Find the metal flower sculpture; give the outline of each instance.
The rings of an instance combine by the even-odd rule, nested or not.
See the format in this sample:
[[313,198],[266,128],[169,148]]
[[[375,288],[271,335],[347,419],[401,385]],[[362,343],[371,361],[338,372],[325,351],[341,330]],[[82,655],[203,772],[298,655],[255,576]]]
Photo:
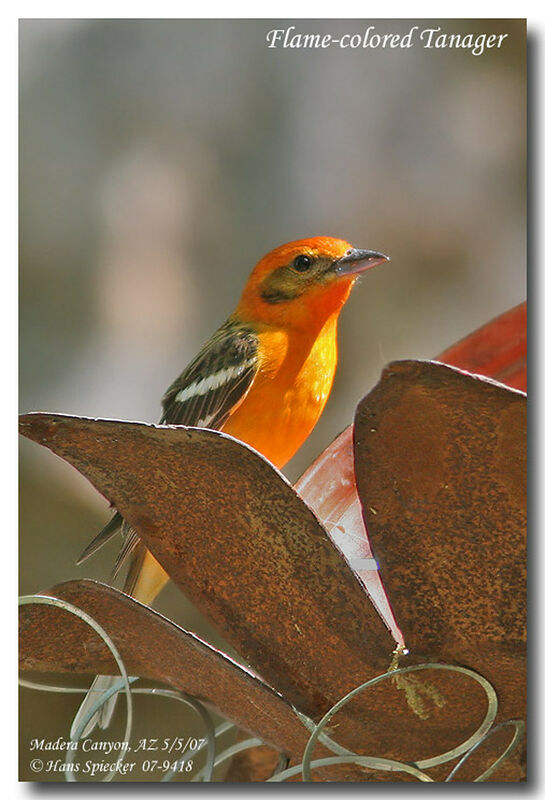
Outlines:
[[[241,664],[122,592],[91,580],[70,581],[21,601],[21,671],[120,674],[119,690],[128,695],[127,739],[132,713],[133,675],[171,687],[152,691],[189,703],[202,720],[205,734],[195,749],[206,753],[206,765],[189,779],[212,780],[215,766],[249,748],[266,745],[271,756],[268,780],[430,781],[523,779],[522,737],[525,708],[525,393],[525,305],[506,313],[433,361],[402,361],[387,365],[377,386],[358,405],[354,421],[293,487],[271,464],[243,444],[216,431],[35,413],[21,417],[21,432],[73,464],[124,516],[175,582],[239,654]],[[220,752],[218,737],[234,724],[251,736]],[[231,779],[265,780],[257,761],[247,761]],[[123,755],[117,754],[105,779],[120,776]],[[226,720],[215,732],[207,709],[214,709]],[[161,778],[183,777],[178,758]]]

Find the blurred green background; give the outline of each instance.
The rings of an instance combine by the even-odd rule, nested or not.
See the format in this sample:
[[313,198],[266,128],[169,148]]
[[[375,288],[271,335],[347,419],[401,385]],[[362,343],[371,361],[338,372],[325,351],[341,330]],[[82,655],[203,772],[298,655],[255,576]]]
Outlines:
[[[406,33],[412,25],[440,27],[447,33],[509,33],[502,47],[476,57],[466,50],[338,50],[267,49],[266,31],[294,24],[277,20],[50,20],[20,22],[20,410],[41,410],[156,422],[162,393],[236,303],[248,272],[259,257],[284,241],[320,234],[345,238],[355,245],[388,252],[391,262],[363,277],[340,318],[340,365],[329,405],[313,434],[284,472],[293,481],[351,419],[357,401],[375,384],[385,363],[399,358],[428,358],[524,298],[526,249],[526,34],[524,21],[297,20],[299,32],[361,33],[372,23],[379,33]],[[31,593],[73,577],[107,578],[116,545],[76,569],[74,559],[108,517],[107,504],[74,470],[37,445],[21,443],[20,592]],[[21,778],[36,779],[27,769],[29,737],[66,735],[79,699],[24,691],[21,718]],[[171,585],[158,600],[157,609],[217,644],[222,641]],[[169,714],[150,703],[147,714],[170,735]]]

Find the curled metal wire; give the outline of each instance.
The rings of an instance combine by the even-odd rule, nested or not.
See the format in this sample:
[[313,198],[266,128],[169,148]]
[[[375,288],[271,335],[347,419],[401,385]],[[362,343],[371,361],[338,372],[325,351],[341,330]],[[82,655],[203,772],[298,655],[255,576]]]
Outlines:
[[[89,709],[70,738],[69,744],[77,745],[88,722],[110,697],[121,691],[125,692],[127,699],[127,718],[123,740],[128,746],[132,731],[133,713],[132,694],[141,694],[165,697],[182,703],[190,707],[200,716],[205,730],[207,753],[206,763],[198,780],[211,781],[216,759],[216,739],[219,734],[215,729],[210,713],[197,699],[178,691],[165,689],[130,687],[138,678],[128,676],[122,659],[110,636],[91,616],[77,607],[63,600],[49,596],[31,595],[19,598],[19,605],[36,604],[52,606],[63,610],[76,616],[91,627],[104,642],[112,654],[120,671],[120,679],[105,691]],[[87,693],[87,689],[42,684],[20,678],[19,683],[26,688],[57,693]],[[71,767],[75,759],[76,748],[68,747],[65,759],[66,769],[64,773],[66,782],[79,782],[75,776],[76,772]],[[97,782],[110,782],[116,776],[128,750],[123,749],[107,774]],[[162,781],[170,781],[175,774],[179,759],[163,777]],[[201,750],[205,743],[193,752],[194,755]],[[234,726],[229,723],[226,729]]]
[[456,773],[473,753],[479,747],[496,732],[513,725],[514,729],[512,738],[509,744],[495,762],[473,781],[475,782],[482,782],[492,775],[502,762],[505,761],[514,750],[522,738],[524,731],[524,724],[522,720],[509,720],[495,726],[480,740],[474,744],[460,760],[445,779],[445,782],[450,782]]
[[[104,642],[112,654],[118,666],[121,676],[122,684],[127,700],[127,717],[124,737],[124,741],[129,741],[132,727],[133,707],[129,679],[122,659],[117,648],[108,634],[91,616],[72,604],[54,597],[37,595],[19,597],[19,605],[36,604],[57,607],[79,618],[93,629]],[[121,764],[127,751],[123,751],[110,771],[101,781],[105,783],[114,779],[117,766]],[[75,736],[79,739],[88,719],[84,719],[75,732]],[[66,782],[77,782],[72,771],[67,769],[65,776]],[[74,757],[74,750],[68,749],[65,763],[72,764]],[[102,703],[98,703],[91,708],[89,718],[94,714]],[[22,684],[30,688],[37,688],[36,684],[22,681]],[[61,691],[60,687],[39,687],[52,691]],[[71,738],[70,743],[77,740]]]
[[[496,731],[509,725],[513,725],[515,729],[510,743],[492,765],[473,781],[480,782],[486,780],[513,751],[522,737],[525,724],[520,720],[511,720],[492,727],[498,708],[497,694],[489,681],[473,670],[459,666],[434,663],[429,663],[400,668],[386,672],[360,685],[341,698],[322,718],[318,724],[298,712],[299,718],[311,732],[301,764],[289,768],[271,777],[269,781],[278,782],[301,773],[303,781],[312,781],[311,770],[322,766],[353,763],[369,770],[406,773],[423,782],[432,782],[433,778],[422,771],[447,762],[461,756],[460,760],[451,771],[445,780],[449,782],[474,751]],[[390,759],[371,756],[358,755],[336,743],[324,733],[324,729],[338,711],[358,694],[379,683],[395,676],[423,670],[444,670],[462,674],[476,681],[484,690],[488,703],[487,710],[483,719],[477,730],[465,741],[456,747],[444,753],[409,764]],[[332,757],[312,760],[312,753],[318,741],[337,755]]]
[[[287,757],[281,754],[275,772],[267,782],[281,782],[300,774],[304,782],[312,781],[312,770],[322,767],[345,764],[356,764],[367,770],[409,774],[420,782],[435,782],[424,770],[460,758],[444,781],[451,782],[457,773],[475,751],[497,731],[510,726],[514,729],[511,741],[500,755],[474,782],[486,781],[515,749],[523,736],[524,724],[521,720],[509,720],[492,727],[498,711],[497,695],[491,683],[474,670],[454,665],[431,663],[398,668],[384,673],[360,685],[341,698],[316,724],[309,718],[294,709],[295,714],[311,733],[300,764],[286,768]],[[436,756],[408,763],[389,758],[356,754],[338,744],[323,731],[338,711],[358,694],[375,685],[396,676],[422,670],[444,670],[465,675],[479,684],[486,695],[487,710],[477,730],[460,745]],[[89,615],[75,606],[57,598],[39,595],[20,597],[20,605],[33,603],[54,606],[77,616],[94,630],[109,648],[120,670],[120,679],[102,694],[79,725],[71,742],[77,743],[90,718],[115,693],[124,691],[127,698],[127,717],[124,740],[127,744],[130,740],[133,716],[132,694],[142,694],[163,697],[180,702],[192,708],[201,719],[205,732],[205,739],[191,754],[196,756],[205,746],[208,750],[205,766],[190,779],[194,782],[211,782],[217,767],[239,753],[265,743],[259,738],[251,737],[230,746],[217,753],[217,739],[236,726],[227,720],[215,728],[209,712],[197,699],[178,691],[166,689],[130,687],[138,678],[128,676],[120,654],[106,631]],[[20,685],[33,689],[54,692],[86,693],[87,689],[40,684],[20,678]],[[312,754],[318,741],[335,754],[330,757],[312,759]],[[102,781],[110,781],[115,777],[127,751],[124,750]],[[161,782],[171,781],[177,770],[178,760],[162,778]],[[65,763],[70,764],[74,761],[74,751],[68,750]],[[73,772],[68,770],[65,774],[66,781],[77,782]]]

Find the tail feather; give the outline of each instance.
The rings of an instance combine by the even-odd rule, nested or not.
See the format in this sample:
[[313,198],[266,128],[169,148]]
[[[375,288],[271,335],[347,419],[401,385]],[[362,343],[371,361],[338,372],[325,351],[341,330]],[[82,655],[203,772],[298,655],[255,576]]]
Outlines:
[[77,560],[75,565],[79,565],[92,555],[117,534],[122,528],[124,522],[123,518],[119,512],[116,512],[108,523],[87,546]]
[[[78,729],[84,718],[90,711],[92,707],[106,691],[112,687],[115,682],[119,680],[119,676],[108,676],[98,675],[95,678],[88,692],[78,710],[73,720],[70,732],[71,739],[74,739]],[[90,734],[97,725],[102,729],[106,729],[110,723],[115,709],[118,693],[111,696],[95,713],[88,721],[80,735],[80,738],[84,738]]]
[[[124,536],[124,541],[116,559],[111,575],[110,579],[113,583],[117,577],[124,564],[130,559],[131,566],[129,568],[129,573],[135,569],[140,570],[142,559],[136,558],[137,553],[144,548],[139,546],[140,540],[137,533],[124,522],[122,528],[122,532]],[[133,580],[127,577],[122,590],[130,595],[132,592]],[[133,566],[136,559],[139,562],[137,567]]]
[[[140,541],[136,532],[125,522],[117,511],[110,521],[85,549],[77,563],[80,563],[92,554],[119,532],[124,536],[124,542],[115,564],[111,580],[115,580],[122,566],[129,560],[129,568],[123,586],[123,591],[143,603],[151,604],[168,580],[168,575]],[[97,675],[74,718],[71,728],[72,739],[103,693],[112,687],[119,677]],[[97,725],[102,729],[108,728],[112,718],[119,693],[115,693],[96,711],[86,723],[80,736],[87,737]]]

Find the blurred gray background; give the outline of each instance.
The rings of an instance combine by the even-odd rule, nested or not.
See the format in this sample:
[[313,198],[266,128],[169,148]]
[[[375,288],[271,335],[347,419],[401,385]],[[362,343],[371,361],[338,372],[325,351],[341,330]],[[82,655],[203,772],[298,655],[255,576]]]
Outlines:
[[[351,420],[357,401],[376,383],[385,364],[397,358],[429,358],[525,297],[525,243],[526,35],[524,21],[434,20],[447,33],[509,33],[502,47],[476,57],[466,50],[295,50],[266,48],[265,33],[294,23],[262,20],[27,20],[20,23],[20,408],[156,422],[162,393],[236,303],[248,272],[261,255],[287,240],[325,234],[388,253],[392,261],[361,279],[341,317],[338,377],[327,409],[312,435],[284,472],[293,481]],[[74,576],[107,579],[115,545],[78,569],[73,560],[108,517],[106,502],[76,472],[39,447],[23,441],[21,452],[21,591],[28,594]],[[21,741],[55,727],[63,734],[77,703],[73,696],[62,711],[58,699],[25,692]],[[297,20],[299,32],[360,33],[372,23],[379,33],[407,32],[412,25],[431,26],[422,20]],[[165,614],[219,643],[209,627],[170,586],[156,604]]]

